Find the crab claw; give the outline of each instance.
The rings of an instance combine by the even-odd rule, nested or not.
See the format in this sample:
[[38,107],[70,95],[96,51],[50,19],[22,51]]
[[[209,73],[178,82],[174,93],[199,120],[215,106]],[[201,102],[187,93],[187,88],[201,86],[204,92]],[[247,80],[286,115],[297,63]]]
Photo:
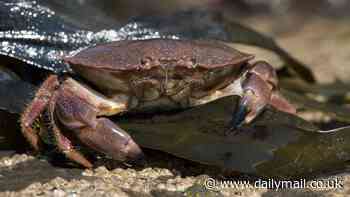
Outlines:
[[241,98],[238,104],[237,111],[233,114],[231,122],[231,131],[235,130],[245,124],[249,123],[262,112],[264,108],[270,101],[271,95],[272,90],[268,83],[261,78],[257,75],[253,73],[253,74],[249,73],[246,79],[242,85],[243,93]]
[[81,130],[78,135],[79,139],[86,145],[91,148],[95,150],[103,153],[111,157],[116,160],[122,161],[126,161],[136,163],[143,160],[144,156],[140,148],[134,141],[129,134],[128,134],[122,129],[116,125],[108,119],[104,118],[99,118],[95,129],[90,128],[92,127],[87,127]]

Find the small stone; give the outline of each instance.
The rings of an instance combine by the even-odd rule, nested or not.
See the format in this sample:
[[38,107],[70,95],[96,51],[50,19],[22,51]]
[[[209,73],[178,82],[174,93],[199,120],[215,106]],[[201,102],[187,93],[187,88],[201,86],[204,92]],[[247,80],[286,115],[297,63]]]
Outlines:
[[53,192],[53,196],[56,197],[63,197],[67,196],[66,192],[60,189],[55,189]]

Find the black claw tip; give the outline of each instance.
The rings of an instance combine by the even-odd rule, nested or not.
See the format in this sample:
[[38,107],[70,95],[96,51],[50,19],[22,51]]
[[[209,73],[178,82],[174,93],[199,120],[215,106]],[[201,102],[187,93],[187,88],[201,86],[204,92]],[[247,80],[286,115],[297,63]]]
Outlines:
[[127,163],[133,165],[141,166],[145,166],[147,165],[147,161],[144,154],[142,153],[141,152],[138,156],[131,159],[129,159]]
[[230,131],[233,131],[241,127],[243,124],[247,114],[248,114],[248,110],[246,106],[244,105],[239,105],[237,112],[233,114],[232,118],[230,122],[230,127],[231,125]]

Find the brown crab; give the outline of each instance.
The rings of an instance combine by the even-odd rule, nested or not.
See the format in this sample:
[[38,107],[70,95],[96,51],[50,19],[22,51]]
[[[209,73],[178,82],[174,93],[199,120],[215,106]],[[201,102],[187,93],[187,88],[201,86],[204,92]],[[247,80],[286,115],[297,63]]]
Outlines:
[[104,116],[108,116],[134,109],[141,111],[157,109],[164,110],[194,106],[228,95],[237,95],[241,96],[238,113],[233,114],[231,129],[235,129],[245,123],[251,122],[263,109],[267,104],[271,104],[280,110],[291,113],[295,113],[295,108],[284,98],[278,93],[278,81],[275,71],[268,63],[261,61],[251,64],[247,62],[254,57],[238,51],[221,43],[212,41],[198,41],[163,39],[153,39],[138,41],[118,41],[96,46],[83,50],[75,55],[64,59],[82,79],[74,79],[68,75],[62,76],[51,75],[41,86],[32,102],[26,109],[22,116],[21,121],[22,130],[25,136],[36,150],[40,150],[40,138],[33,127],[33,123],[44,111],[48,112],[54,137],[60,150],[69,158],[89,168],[93,165],[78,151],[74,149],[72,139],[60,130],[70,131],[84,144],[93,149],[106,154],[117,160],[137,159],[142,156],[142,151],[128,134]]

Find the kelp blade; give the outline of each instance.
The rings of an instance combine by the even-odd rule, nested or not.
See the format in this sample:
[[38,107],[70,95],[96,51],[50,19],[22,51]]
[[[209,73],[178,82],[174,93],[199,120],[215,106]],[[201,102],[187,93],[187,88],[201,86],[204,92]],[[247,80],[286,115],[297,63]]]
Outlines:
[[334,132],[322,133],[313,125],[295,116],[277,111],[271,108],[267,109],[253,124],[245,127],[235,134],[225,134],[231,115],[236,97],[226,97],[210,103],[180,113],[154,116],[150,118],[122,118],[116,121],[133,136],[137,143],[144,147],[164,151],[177,156],[205,164],[217,166],[226,169],[266,177],[291,178],[316,176],[325,171],[332,172],[343,168],[350,157],[350,144],[346,142],[350,141],[350,128],[344,128]]

